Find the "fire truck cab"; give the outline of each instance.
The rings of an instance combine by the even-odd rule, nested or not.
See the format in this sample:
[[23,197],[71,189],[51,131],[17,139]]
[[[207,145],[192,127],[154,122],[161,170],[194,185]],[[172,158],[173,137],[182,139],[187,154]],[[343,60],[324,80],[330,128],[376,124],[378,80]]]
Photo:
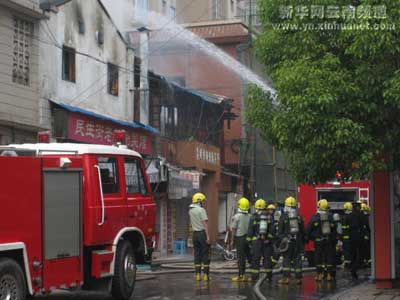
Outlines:
[[[343,212],[343,206],[345,202],[353,202],[359,200],[363,201],[369,205],[369,197],[370,183],[367,181],[359,181],[347,182],[334,181],[321,184],[311,185],[301,184],[298,188],[298,193],[299,213],[303,216],[306,227],[317,210],[317,200],[324,199],[328,200],[331,212],[342,214]],[[313,265],[314,250],[314,246],[312,242],[309,242],[305,247],[306,256],[309,262]]]
[[116,299],[128,300],[132,295],[136,279],[136,263],[144,262],[146,254],[150,253],[153,241],[156,208],[146,174],[143,158],[137,152],[120,147],[112,146],[63,143],[39,143],[4,146],[0,147],[0,289],[1,297],[5,299],[24,299],[28,295],[51,292],[56,289],[97,289],[106,287]]

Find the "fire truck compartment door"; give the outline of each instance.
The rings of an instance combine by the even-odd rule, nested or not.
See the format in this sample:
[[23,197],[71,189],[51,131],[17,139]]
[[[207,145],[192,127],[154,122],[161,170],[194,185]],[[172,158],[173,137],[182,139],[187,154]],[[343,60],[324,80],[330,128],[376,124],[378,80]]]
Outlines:
[[49,260],[80,256],[81,248],[81,223],[80,219],[81,211],[81,171],[51,171],[45,170],[44,176],[44,259]]

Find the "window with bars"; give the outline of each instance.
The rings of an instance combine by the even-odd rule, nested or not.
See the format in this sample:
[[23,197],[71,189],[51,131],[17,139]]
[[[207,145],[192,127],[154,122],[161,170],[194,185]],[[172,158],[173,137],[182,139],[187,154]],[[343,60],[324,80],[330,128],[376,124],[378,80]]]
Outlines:
[[29,86],[30,82],[30,64],[32,45],[32,39],[34,26],[32,22],[17,17],[13,17],[13,25],[14,29],[13,38],[13,62],[12,77],[12,81],[16,83]]
[[115,96],[118,96],[119,88],[119,70],[118,66],[110,63],[108,63],[108,93]]

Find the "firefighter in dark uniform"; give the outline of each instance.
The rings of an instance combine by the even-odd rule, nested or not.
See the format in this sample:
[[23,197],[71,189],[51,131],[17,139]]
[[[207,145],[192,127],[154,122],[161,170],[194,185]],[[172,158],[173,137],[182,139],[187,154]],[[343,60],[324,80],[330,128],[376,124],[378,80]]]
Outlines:
[[210,277],[209,278],[210,252],[210,241],[208,227],[208,219],[206,211],[203,207],[206,196],[201,193],[195,193],[192,198],[192,203],[189,207],[189,213],[193,234],[194,260],[195,269],[196,277],[195,275],[196,281],[201,281],[201,269],[203,266],[204,277],[204,281],[209,281]]
[[273,257],[271,258],[273,265],[276,265],[278,263],[280,255],[279,248],[280,241],[278,237],[279,225],[279,221],[282,213],[281,210],[278,209],[278,205],[274,204],[271,205],[274,207],[273,215],[275,232],[276,232],[276,237],[274,241],[274,247]]
[[360,209],[361,209],[361,202],[359,201],[354,203],[352,212],[349,214],[345,214],[343,223],[346,224],[347,231],[347,235],[343,234],[343,241],[348,240],[348,248],[350,256],[350,267],[351,275],[353,279],[358,279],[358,275],[357,272],[360,265],[360,258],[362,235],[362,231],[364,223],[364,219]]
[[233,277],[232,280],[234,282],[242,282],[246,281],[245,275],[246,267],[246,259],[248,256],[249,249],[248,245],[247,236],[250,217],[248,212],[250,208],[250,204],[249,200],[243,197],[239,199],[238,204],[238,212],[234,216],[232,220],[231,227],[232,232],[230,245],[232,250],[234,245],[236,245],[237,254],[238,260],[238,269],[239,273],[238,276]]
[[341,225],[342,231],[343,255],[344,259],[343,260],[343,267],[346,268],[350,268],[351,251],[349,227],[350,227],[350,216],[352,212],[353,208],[353,207],[352,203],[348,202],[346,202],[343,207],[344,209],[344,214],[342,220],[342,227]]
[[288,197],[285,201],[285,208],[279,223],[279,236],[281,240],[281,249],[282,247],[282,243],[288,243],[288,248],[283,254],[283,277],[277,282],[280,284],[289,284],[290,280],[290,274],[291,266],[293,265],[295,272],[296,284],[302,284],[302,257],[304,250],[304,245],[307,239],[302,217],[298,214],[297,207],[297,203],[296,199],[292,197]]
[[335,280],[336,278],[336,269],[338,258],[338,242],[342,235],[341,221],[341,217],[338,213],[334,213],[332,217],[333,219],[334,228],[333,229],[330,236],[330,251],[329,253],[330,261],[332,265],[332,274],[333,278],[331,279]]
[[248,237],[250,237],[252,248],[252,262],[251,266],[252,280],[255,281],[258,279],[260,271],[260,260],[263,259],[263,267],[261,270],[262,273],[266,273],[266,278],[270,283],[272,280],[272,267],[273,245],[275,237],[275,231],[273,217],[273,210],[276,208],[271,204],[265,209],[266,204],[264,200],[256,200],[255,206],[257,213],[253,215],[250,221],[248,232]]
[[370,249],[371,245],[370,240],[370,233],[371,235],[369,221],[370,212],[370,208],[366,203],[362,203],[361,205],[361,209],[363,217],[363,222],[361,248],[361,262],[364,266],[369,267],[371,261],[370,258]]
[[331,237],[332,233],[334,230],[334,224],[332,216],[329,213],[329,202],[325,199],[320,199],[317,204],[318,209],[316,214],[312,217],[307,227],[307,234],[308,238],[314,241],[315,250],[314,251],[315,257],[315,261],[317,273],[315,280],[317,281],[321,281],[325,278],[323,273],[326,273],[326,280],[329,281],[333,280],[333,265],[332,258],[329,254],[331,253],[332,246],[330,244],[334,242]]

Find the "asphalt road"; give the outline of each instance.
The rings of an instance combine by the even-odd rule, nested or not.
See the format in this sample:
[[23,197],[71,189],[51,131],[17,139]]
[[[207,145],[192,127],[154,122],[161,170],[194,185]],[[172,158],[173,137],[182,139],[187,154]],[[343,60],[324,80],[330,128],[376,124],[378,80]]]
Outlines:
[[[236,300],[257,300],[252,290],[252,285],[248,283],[231,283],[231,274],[213,274],[212,279],[210,283],[195,283],[193,273],[186,274],[174,274],[157,276],[150,280],[140,281],[136,283],[136,288],[132,300],[136,299],[147,300]],[[297,287],[294,283],[287,286],[282,286],[277,284],[277,280],[281,277],[276,275],[272,283],[264,283],[261,288],[262,293],[270,300],[300,299],[305,300],[309,300],[322,299],[329,295],[354,285],[363,281],[354,282],[349,278],[340,273],[336,284],[315,284],[313,273],[308,273],[304,275],[303,284]],[[111,296],[105,293],[80,291],[76,292],[65,292],[61,291],[44,297],[38,297],[34,299],[41,300],[112,300]]]

